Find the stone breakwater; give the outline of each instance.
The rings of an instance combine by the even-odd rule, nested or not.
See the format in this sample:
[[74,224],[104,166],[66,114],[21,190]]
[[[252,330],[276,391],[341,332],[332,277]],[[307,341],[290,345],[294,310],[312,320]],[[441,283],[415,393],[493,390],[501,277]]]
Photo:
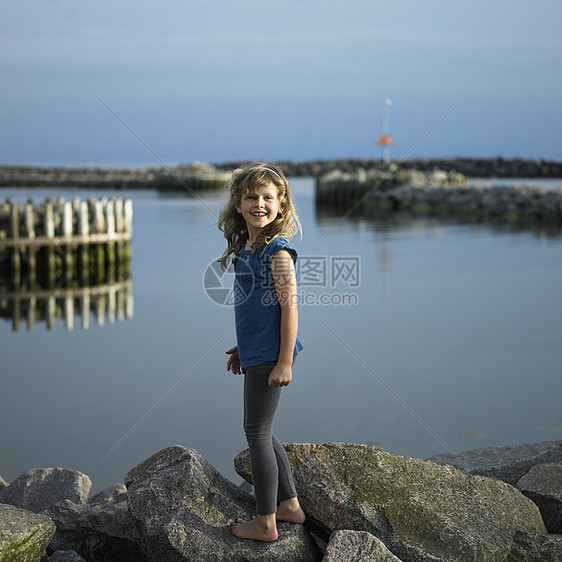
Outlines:
[[[545,159],[535,160],[518,158],[508,159],[499,157],[495,158],[457,158],[423,159],[413,158],[402,161],[395,161],[391,163],[391,167],[402,168],[419,171],[425,173],[431,173],[435,170],[441,170],[447,173],[460,174],[468,177],[483,178],[562,178],[562,162]],[[370,172],[383,172],[388,170],[388,165],[381,160],[348,158],[349,159],[337,159],[315,160],[299,162],[291,161],[277,161],[288,177],[319,177],[334,171],[350,174],[354,174],[361,169]],[[234,161],[215,165],[221,170],[231,170],[240,166],[242,162]]]
[[357,202],[361,202],[361,209],[385,212],[405,211],[416,213],[467,216],[485,219],[498,219],[517,222],[558,225],[562,223],[562,190],[548,189],[535,186],[525,186],[507,185],[493,186],[486,184],[466,186],[458,183],[424,184],[414,184],[408,183],[399,185],[370,183],[324,183],[318,182],[316,190],[316,202],[327,207],[349,209]]
[[505,562],[557,561],[562,559],[560,516],[562,509],[562,440],[525,445],[482,449],[424,460],[392,455],[374,446],[337,443],[324,444],[284,444],[292,467],[299,498],[308,518],[304,526],[279,522],[279,539],[273,543],[238,540],[230,533],[230,525],[237,517],[252,517],[255,503],[247,490],[251,481],[248,450],[241,453],[235,459],[236,470],[248,483],[238,486],[226,479],[196,451],[177,445],[163,449],[130,470],[123,484],[116,484],[88,499],[92,481],[84,474],[60,468],[32,469],[9,484],[0,478],[0,558],[2,562],[30,560],[106,562],[189,561],[314,561],[335,562],[359,560],[394,562]]
[[[197,162],[191,164],[166,167],[129,168],[0,166],[0,187],[32,187],[46,186],[67,187],[157,189],[170,190],[186,190],[185,184],[192,190],[218,188],[227,182],[232,171],[245,162],[234,161],[225,163],[214,164]],[[441,170],[448,174],[460,174],[468,177],[489,178],[562,178],[562,162],[543,159],[537,160],[493,158],[486,159],[470,158],[454,158],[450,159],[411,159],[390,164],[394,168],[405,168],[429,174],[436,170]],[[280,165],[288,177],[311,177],[318,178],[335,171],[347,174],[355,174],[361,170],[371,173],[388,171],[388,166],[379,159],[341,159],[317,160],[299,162],[293,161],[279,161]]]
[[0,187],[70,187],[116,189],[156,189],[164,191],[178,190],[197,191],[221,188],[229,179],[231,175],[210,164],[202,163],[170,167],[132,168],[91,168],[0,166]]

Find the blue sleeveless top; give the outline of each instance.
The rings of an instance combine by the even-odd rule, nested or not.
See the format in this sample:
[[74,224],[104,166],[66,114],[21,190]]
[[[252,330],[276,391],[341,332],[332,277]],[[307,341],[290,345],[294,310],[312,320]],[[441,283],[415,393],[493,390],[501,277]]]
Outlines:
[[[278,237],[251,256],[249,250],[241,250],[235,265],[234,301],[235,305],[235,323],[239,358],[241,367],[252,367],[268,361],[277,361],[280,349],[281,310],[277,297],[271,270],[271,258],[281,250],[288,250],[296,264],[297,252],[288,240],[282,237]],[[294,353],[295,357],[304,347],[297,335]]]

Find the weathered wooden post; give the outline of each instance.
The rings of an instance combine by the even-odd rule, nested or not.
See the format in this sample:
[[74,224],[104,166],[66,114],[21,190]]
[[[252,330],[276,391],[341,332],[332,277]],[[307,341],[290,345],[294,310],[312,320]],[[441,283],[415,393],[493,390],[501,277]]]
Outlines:
[[94,203],[94,232],[99,234],[103,233],[105,229],[105,225],[103,209],[103,200],[95,200]]
[[34,244],[35,236],[35,214],[32,200],[28,199],[24,209],[25,221],[25,226],[26,236],[29,242],[28,249],[28,274],[30,287],[33,287],[36,283],[37,279],[36,258],[36,248]]
[[126,199],[124,202],[124,232],[129,233],[127,234],[132,234],[133,224],[133,203],[131,199]]
[[124,207],[122,198],[114,199],[115,230],[118,237],[118,239],[115,245],[116,251],[116,258],[117,274],[118,278],[121,278],[121,273],[124,262],[124,250],[126,246],[126,242],[121,238],[124,231]]
[[115,232],[120,233],[124,232],[124,218],[123,209],[124,207],[122,198],[113,199],[114,208],[115,224]]
[[[80,245],[79,255],[80,261],[80,273],[79,278],[82,285],[89,285],[89,245],[85,243]],[[78,210],[78,235],[86,239],[89,235],[89,227],[88,204],[86,201],[81,201]]]
[[[10,225],[10,234],[15,243],[20,239],[19,211],[18,206],[13,201],[9,200],[8,203],[9,207]],[[15,285],[18,286],[21,284],[21,255],[20,250],[16,245],[12,250],[12,277]]]
[[107,263],[108,270],[107,273],[108,282],[115,282],[115,241],[111,238],[115,236],[115,209],[114,200],[112,199],[106,202],[106,234],[108,238],[106,245]]
[[[45,202],[44,230],[46,238],[53,241],[55,235],[54,207],[53,203],[49,198]],[[47,278],[49,287],[53,286],[56,272],[55,253],[54,246],[50,244],[46,247],[47,259]]]
[[71,238],[73,231],[73,213],[72,206],[71,202],[62,200],[60,201],[62,208],[62,231],[64,238]]
[[[72,240],[73,232],[73,210],[71,202],[62,200],[61,202],[62,206],[62,234],[64,238],[70,242]],[[64,268],[67,286],[71,283],[73,277],[74,267],[74,253],[72,244],[66,243],[64,250]]]
[[[105,253],[103,245],[98,243],[94,245],[95,258],[96,280],[98,283],[102,282],[105,276]],[[94,204],[94,230],[95,234],[102,234],[105,228],[104,209],[104,200],[97,200]]]

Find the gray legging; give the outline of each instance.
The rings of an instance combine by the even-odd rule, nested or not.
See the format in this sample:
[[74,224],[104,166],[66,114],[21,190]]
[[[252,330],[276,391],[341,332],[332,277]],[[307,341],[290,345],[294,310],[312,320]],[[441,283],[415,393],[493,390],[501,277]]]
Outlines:
[[258,514],[263,515],[270,515],[276,513],[278,503],[297,496],[289,464],[285,450],[272,432],[274,419],[281,394],[282,388],[272,388],[268,386],[268,377],[277,362],[267,362],[256,366],[247,368],[244,381],[244,428],[250,452],[250,461]]

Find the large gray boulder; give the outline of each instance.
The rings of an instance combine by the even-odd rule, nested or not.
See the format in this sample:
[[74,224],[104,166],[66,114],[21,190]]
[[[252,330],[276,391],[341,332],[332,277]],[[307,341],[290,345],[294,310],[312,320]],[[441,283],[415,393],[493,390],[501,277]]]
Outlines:
[[126,475],[125,484],[128,490],[128,506],[140,532],[144,550],[150,560],[159,562],[194,561],[288,561],[295,562],[320,560],[322,556],[315,543],[303,526],[284,523],[278,524],[279,540],[269,543],[237,539],[231,533],[230,526],[238,517],[249,518],[255,513],[254,500],[237,486],[226,479],[196,451],[176,445],[162,450],[137,466]]
[[516,483],[516,488],[538,505],[545,525],[549,533],[553,533],[562,534],[562,463],[547,463],[549,464],[538,465],[534,467]]
[[562,559],[562,536],[551,534],[531,534],[519,532],[515,534],[513,548],[506,562],[560,562]]
[[127,508],[126,502],[91,505],[75,504],[68,500],[49,506],[43,513],[49,517],[55,522],[57,531],[49,546],[50,551],[65,550],[74,550],[90,562],[102,562],[116,560],[123,562],[141,562],[147,560],[140,546],[140,536],[136,528],[135,523]]
[[431,456],[427,459],[438,464],[449,464],[473,474],[497,478],[515,486],[518,480],[528,472],[533,466],[541,464],[562,462],[562,440],[555,440],[530,444],[514,445],[498,447],[487,447],[454,454],[450,453]]
[[93,505],[97,504],[110,503],[117,503],[121,502],[126,501],[127,497],[127,490],[124,484],[116,483],[106,488],[100,492],[94,495],[88,499],[88,504]]
[[322,562],[401,562],[395,555],[390,552],[382,542],[371,534],[365,531],[342,530],[332,533]]
[[0,562],[37,562],[45,555],[45,551],[48,544],[55,532],[55,524],[48,517],[30,512],[10,505],[0,504]]
[[0,491],[0,502],[38,513],[55,503],[67,499],[75,503],[86,503],[89,492],[92,484],[90,478],[83,473],[62,468],[35,468],[21,475],[6,488]]
[[[499,480],[475,476],[450,466],[442,466],[422,460],[391,455],[378,448],[366,445],[331,443],[326,445],[302,444],[285,444],[301,503],[310,521],[328,533],[343,529],[369,532],[382,540],[390,551],[405,562],[434,562],[441,559],[450,562],[480,562],[505,559],[512,548],[512,537],[518,531],[541,534],[546,532],[537,506],[513,487]],[[236,471],[244,478],[251,479],[248,451],[243,451],[235,460]]]

